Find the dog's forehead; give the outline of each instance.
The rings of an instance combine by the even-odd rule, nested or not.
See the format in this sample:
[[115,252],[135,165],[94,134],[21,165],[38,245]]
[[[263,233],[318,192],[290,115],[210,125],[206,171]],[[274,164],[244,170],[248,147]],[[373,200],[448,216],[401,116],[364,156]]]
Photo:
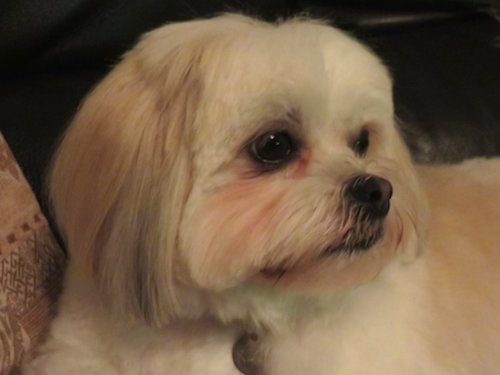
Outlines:
[[385,94],[390,93],[391,83],[386,69],[376,56],[363,45],[339,30],[325,25],[303,22],[294,22],[280,25],[273,28],[255,28],[253,33],[242,33],[233,37],[230,43],[221,38],[221,44],[226,48],[220,48],[212,76],[217,80],[209,83],[222,88],[221,96],[243,95],[250,98],[267,94],[272,95],[297,95],[297,100],[302,101],[315,92],[320,95],[340,96],[331,98],[337,101],[343,97],[348,100],[370,90],[380,91]]
[[212,64],[210,73],[205,79],[205,103],[207,124],[199,130],[203,142],[212,139],[210,144],[221,143],[216,147],[222,149],[232,141],[240,141],[266,127],[269,123],[293,113],[306,122],[313,125],[318,133],[330,132],[334,123],[336,127],[351,126],[355,122],[365,121],[363,117],[370,116],[377,111],[386,116],[392,116],[391,82],[385,67],[368,49],[339,30],[323,25],[300,22],[269,28],[256,29],[251,33],[237,35],[221,49],[216,63]]

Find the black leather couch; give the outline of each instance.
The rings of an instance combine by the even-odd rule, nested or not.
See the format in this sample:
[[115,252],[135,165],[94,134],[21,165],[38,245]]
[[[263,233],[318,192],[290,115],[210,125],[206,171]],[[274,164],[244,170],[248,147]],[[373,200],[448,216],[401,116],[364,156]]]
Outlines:
[[391,68],[395,81],[395,97],[398,115],[415,159],[422,162],[455,161],[471,156],[500,154],[500,6],[497,0],[434,1],[430,0],[330,0],[119,0],[3,0],[0,5],[0,130],[5,136],[35,192],[40,198],[43,175],[58,138],[70,120],[83,96],[113,65],[122,53],[134,44],[140,34],[165,23],[212,15],[225,11],[238,11],[272,20],[305,11],[313,16],[324,18],[362,38],[379,53]]

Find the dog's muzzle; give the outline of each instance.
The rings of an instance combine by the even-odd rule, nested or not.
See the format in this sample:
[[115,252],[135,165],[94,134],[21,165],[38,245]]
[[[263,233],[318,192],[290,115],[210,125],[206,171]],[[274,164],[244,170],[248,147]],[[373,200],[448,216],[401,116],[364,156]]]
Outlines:
[[344,194],[346,199],[352,204],[358,205],[367,216],[376,219],[385,217],[389,211],[390,207],[390,201],[393,191],[391,183],[385,179],[374,175],[365,174],[356,176],[348,180],[344,186]]
[[342,218],[342,227],[346,228],[341,239],[338,240],[324,250],[322,254],[327,256],[341,252],[355,252],[364,251],[370,248],[383,236],[384,228],[384,219],[388,214],[390,207],[390,201],[393,191],[391,183],[384,178],[368,174],[364,174],[353,177],[346,181],[343,187],[343,196],[344,202],[340,210],[339,214]]

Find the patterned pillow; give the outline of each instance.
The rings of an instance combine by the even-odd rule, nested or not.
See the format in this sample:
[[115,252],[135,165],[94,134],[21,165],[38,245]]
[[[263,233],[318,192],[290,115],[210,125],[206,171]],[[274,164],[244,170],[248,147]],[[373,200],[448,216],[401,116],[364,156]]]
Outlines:
[[10,375],[18,373],[20,362],[23,356],[30,351],[40,342],[55,311],[55,300],[59,292],[64,261],[64,254],[56,242],[32,192],[4,139],[0,133],[0,374]]

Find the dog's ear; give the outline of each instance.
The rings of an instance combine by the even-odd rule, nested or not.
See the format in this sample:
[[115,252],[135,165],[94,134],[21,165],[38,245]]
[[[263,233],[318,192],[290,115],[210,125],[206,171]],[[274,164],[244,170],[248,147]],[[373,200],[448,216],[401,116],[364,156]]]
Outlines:
[[191,188],[191,135],[203,86],[200,71],[200,56],[203,52],[197,44],[180,43],[174,26],[166,26],[162,32],[148,36],[133,50],[87,98],[64,137],[53,163],[49,184],[49,193],[54,215],[68,249],[70,258],[70,271],[83,275],[100,291],[104,301],[117,311],[131,313],[133,318],[145,319],[152,324],[160,325],[175,315],[178,308],[174,284],[173,258],[177,245],[179,224],[183,214],[184,205]]

